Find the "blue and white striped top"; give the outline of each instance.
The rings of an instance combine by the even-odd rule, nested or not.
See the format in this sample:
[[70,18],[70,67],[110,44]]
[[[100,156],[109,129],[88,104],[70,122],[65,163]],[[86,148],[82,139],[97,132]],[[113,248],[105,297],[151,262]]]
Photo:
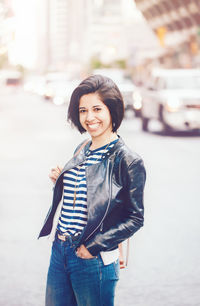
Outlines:
[[[84,162],[80,165],[64,173],[63,180],[64,189],[63,194],[63,203],[61,212],[58,223],[57,228],[60,233],[66,233],[71,235],[75,235],[81,232],[85,226],[87,222],[87,192],[86,177],[86,173],[85,169],[87,167],[100,162],[102,158],[102,155],[109,151],[119,139],[116,139],[108,145],[103,146],[95,150],[88,150],[86,153],[86,158]],[[75,196],[76,198],[74,205],[73,204]]]

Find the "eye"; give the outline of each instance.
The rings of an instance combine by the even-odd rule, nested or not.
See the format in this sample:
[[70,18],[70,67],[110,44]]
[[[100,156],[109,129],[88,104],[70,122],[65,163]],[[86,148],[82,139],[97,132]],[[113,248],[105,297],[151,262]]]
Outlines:
[[85,109],[81,109],[80,108],[79,113],[83,113],[87,111]]
[[101,110],[101,108],[97,107],[96,108],[95,106],[94,111],[97,112]]

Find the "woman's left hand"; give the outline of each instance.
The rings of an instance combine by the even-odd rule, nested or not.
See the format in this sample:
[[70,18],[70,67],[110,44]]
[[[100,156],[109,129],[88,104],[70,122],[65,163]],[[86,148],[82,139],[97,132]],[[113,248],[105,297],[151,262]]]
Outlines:
[[119,257],[120,269],[124,269],[126,267],[125,264],[123,253],[123,247],[121,242],[118,246],[119,250]]
[[83,244],[78,248],[77,249],[76,253],[78,257],[85,259],[89,259],[94,258],[84,245]]

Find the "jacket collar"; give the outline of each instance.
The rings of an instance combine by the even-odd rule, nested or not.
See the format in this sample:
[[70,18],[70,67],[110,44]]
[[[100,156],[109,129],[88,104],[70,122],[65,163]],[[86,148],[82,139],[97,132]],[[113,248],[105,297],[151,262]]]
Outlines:
[[[85,154],[89,148],[92,142],[93,141],[89,141],[85,146],[80,152],[78,155],[73,157],[64,167],[61,173],[61,174],[70,169],[71,169],[80,164],[85,160],[86,156]],[[122,138],[118,135],[119,140],[115,143],[113,147],[106,153],[104,154],[104,158],[112,157],[115,152],[124,145],[124,142]]]
[[[114,145],[108,152],[103,155],[106,156],[110,156],[122,146],[124,145],[124,142],[122,138],[118,135],[117,135],[119,139]],[[83,153],[84,157],[89,148],[92,142],[93,141],[89,141],[80,153]]]

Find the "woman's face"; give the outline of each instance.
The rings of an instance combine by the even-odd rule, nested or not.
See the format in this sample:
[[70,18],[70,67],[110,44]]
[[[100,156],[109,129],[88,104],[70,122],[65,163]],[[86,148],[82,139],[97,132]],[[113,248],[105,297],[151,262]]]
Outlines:
[[108,108],[100,99],[97,93],[91,93],[89,94],[84,95],[80,98],[79,109],[79,119],[82,126],[91,136],[92,137],[106,136],[107,134],[108,138],[112,132],[112,121],[109,109]]

